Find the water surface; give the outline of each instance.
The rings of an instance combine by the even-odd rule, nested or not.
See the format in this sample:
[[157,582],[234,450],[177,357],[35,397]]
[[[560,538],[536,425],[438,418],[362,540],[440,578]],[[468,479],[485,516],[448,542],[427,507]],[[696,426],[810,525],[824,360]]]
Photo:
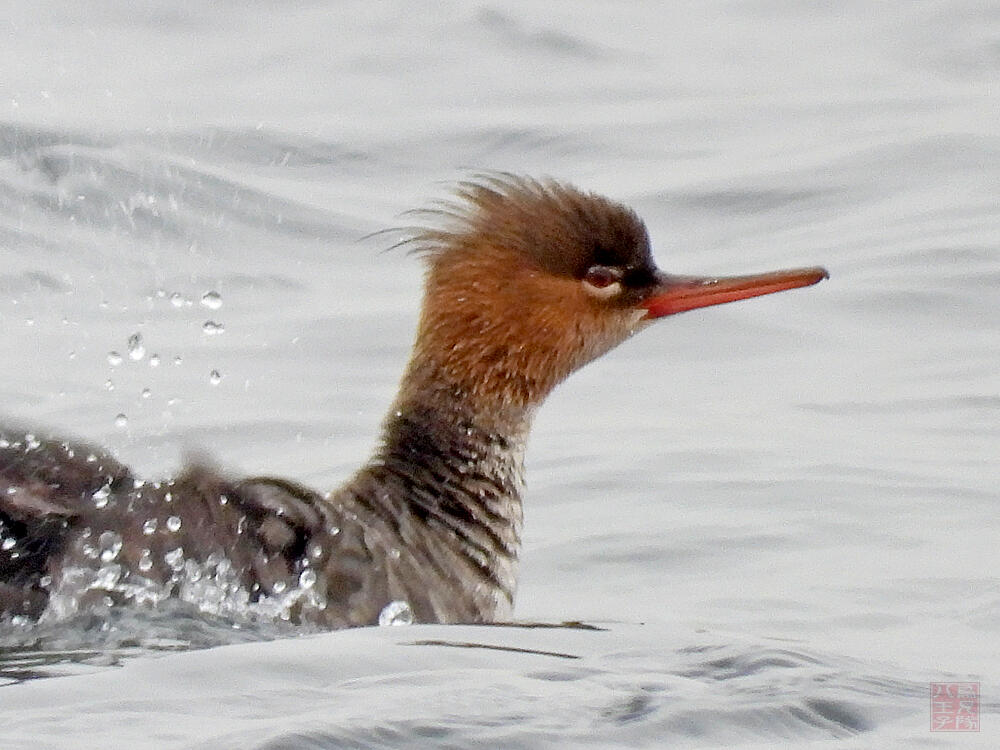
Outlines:
[[[956,736],[929,733],[928,681],[981,681],[983,730],[962,745],[996,746],[1000,588],[996,582],[1000,467],[1000,132],[997,115],[1000,15],[994,3],[965,0],[888,4],[711,1],[670,3],[277,3],[211,5],[7,3],[0,92],[0,321],[4,334],[0,408],[10,421],[102,443],[152,479],[170,474],[188,451],[206,451],[235,472],[284,474],[318,487],[333,487],[365,458],[407,355],[419,300],[420,262],[365,234],[408,221],[399,213],[445,194],[446,184],[480,168],[553,175],[631,204],[646,219],[661,267],[680,273],[737,273],[822,263],[832,279],[816,287],[662,321],[562,385],[539,415],[531,441],[519,620],[591,622],[601,630],[413,627],[296,636],[278,623],[229,622],[184,607],[3,628],[2,741],[12,747],[462,747],[477,743],[508,747],[943,746]],[[140,332],[146,352],[139,361],[127,357],[128,338]],[[206,291],[221,295],[221,308],[201,304]]]

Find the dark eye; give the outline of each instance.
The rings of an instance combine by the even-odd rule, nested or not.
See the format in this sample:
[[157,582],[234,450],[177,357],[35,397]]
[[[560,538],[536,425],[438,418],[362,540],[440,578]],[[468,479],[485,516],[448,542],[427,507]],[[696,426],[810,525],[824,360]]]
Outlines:
[[589,268],[584,277],[584,281],[593,287],[598,289],[602,289],[620,281],[622,276],[621,272],[617,269],[605,266],[596,265]]

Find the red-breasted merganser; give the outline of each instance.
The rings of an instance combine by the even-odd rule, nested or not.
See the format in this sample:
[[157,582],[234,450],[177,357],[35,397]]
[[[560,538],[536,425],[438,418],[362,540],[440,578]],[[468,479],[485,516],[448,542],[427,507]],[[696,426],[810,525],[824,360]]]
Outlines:
[[[325,495],[288,480],[263,477],[236,480],[206,466],[193,465],[171,483],[143,483],[113,457],[87,447],[8,430],[0,433],[0,612],[36,618],[58,600],[80,606],[93,596],[105,605],[173,596],[243,596],[247,602],[280,602],[285,617],[332,628],[373,624],[396,607],[420,622],[467,623],[501,621],[512,615],[522,518],[522,459],[533,413],[557,383],[657,319],[685,311],[814,284],[828,276],[821,267],[728,278],[677,276],[661,273],[654,264],[645,226],[633,211],[608,199],[553,181],[494,174],[459,185],[455,199],[437,212],[437,225],[407,239],[426,261],[425,295],[413,352],[372,458],[341,488]],[[208,580],[215,590],[197,587]]]

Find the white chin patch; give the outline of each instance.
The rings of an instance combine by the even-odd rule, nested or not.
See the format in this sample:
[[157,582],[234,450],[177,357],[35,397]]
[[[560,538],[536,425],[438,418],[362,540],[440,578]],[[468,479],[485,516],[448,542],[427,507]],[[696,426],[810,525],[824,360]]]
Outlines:
[[644,329],[652,323],[654,322],[654,319],[650,319],[646,310],[641,308],[631,311],[631,318],[629,326],[630,335]]

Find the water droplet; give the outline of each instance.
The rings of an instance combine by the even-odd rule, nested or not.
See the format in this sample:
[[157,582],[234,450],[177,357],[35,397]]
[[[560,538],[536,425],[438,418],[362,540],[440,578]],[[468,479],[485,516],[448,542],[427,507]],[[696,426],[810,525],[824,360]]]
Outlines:
[[25,436],[25,448],[26,452],[36,448],[40,447],[41,444],[34,434],[28,433]]
[[279,594],[284,592],[287,587],[285,582],[278,580],[273,585],[273,589],[275,593]]
[[53,580],[51,575],[46,574],[39,578],[39,585],[44,588],[46,588],[50,586]]
[[324,553],[324,549],[322,545],[318,542],[314,542],[309,545],[308,552],[309,557],[314,560],[318,560],[323,557]]
[[114,419],[114,423],[117,428],[126,428],[128,424],[128,420],[127,416],[123,413],[119,413]]
[[143,525],[142,530],[144,535],[152,535],[156,531],[158,523],[156,518],[150,518],[145,521]]
[[221,382],[222,376],[218,370],[213,369],[209,376],[209,383],[214,386],[219,384]]
[[222,304],[222,297],[217,291],[207,291],[201,298],[201,304],[206,307],[213,310],[221,308]]
[[116,351],[112,351],[108,353],[107,358],[108,363],[112,366],[115,367],[119,366],[123,360],[122,356]]
[[183,307],[185,303],[185,299],[182,294],[178,292],[174,292],[169,296],[170,304],[176,308],[180,308]]
[[109,379],[105,381],[104,385],[105,389],[109,391],[113,391],[115,388],[115,386],[112,380]]
[[[122,573],[122,567],[116,563],[110,563],[102,566],[98,571],[95,579],[90,588],[102,589],[108,591],[112,591],[118,583]],[[109,606],[112,602],[107,602]]]
[[410,606],[406,601],[400,600],[394,600],[385,606],[381,611],[379,615],[378,622],[380,626],[397,626],[410,625],[414,622],[414,618],[412,610]]
[[299,586],[303,589],[310,589],[315,585],[317,578],[316,572],[310,569],[307,569],[302,571],[299,577]]
[[74,359],[76,358],[76,352],[74,351],[70,351],[68,354],[69,359],[73,360]]
[[149,360],[149,367],[158,367],[161,362],[159,355],[154,353],[151,356]]
[[140,571],[147,572],[152,568],[153,564],[151,557],[151,553],[149,549],[143,549],[138,562],[138,567]]
[[181,519],[177,516],[169,516],[166,521],[166,525],[167,529],[171,532],[176,532],[180,529],[182,524]]
[[122,539],[120,535],[115,532],[109,530],[102,533],[98,539],[98,545],[101,551],[100,558],[103,562],[108,563],[114,560],[118,555],[122,548]]
[[183,556],[184,552],[182,547],[179,547],[164,554],[164,560],[175,572],[184,568],[184,560]]
[[8,551],[13,548],[16,544],[16,539],[13,537],[8,537],[3,539],[2,543],[0,543],[0,548],[4,551]]
[[130,336],[127,343],[128,353],[130,358],[135,361],[141,360],[145,356],[146,351],[141,333],[136,332]]
[[101,509],[107,506],[111,490],[110,485],[106,484],[105,485],[93,493],[92,496],[93,501],[96,508]]
[[209,320],[204,323],[202,327],[203,333],[207,335],[215,335],[222,334],[225,330],[224,324]]
[[181,365],[183,360],[180,356],[175,356],[173,360],[174,365],[177,366]]
[[141,398],[146,399],[150,398],[151,396],[151,390],[148,388],[144,388],[141,392]]
[[222,493],[219,497],[219,504],[224,506],[228,504],[229,500],[228,496]]

